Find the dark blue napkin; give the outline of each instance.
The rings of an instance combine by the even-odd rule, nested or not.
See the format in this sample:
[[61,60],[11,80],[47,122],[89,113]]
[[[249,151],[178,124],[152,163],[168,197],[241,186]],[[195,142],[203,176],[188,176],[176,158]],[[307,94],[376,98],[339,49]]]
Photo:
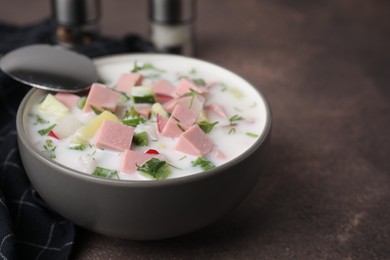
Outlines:
[[[31,185],[27,177],[20,159],[17,143],[15,117],[20,102],[30,88],[13,80],[0,71],[0,259],[69,259],[76,234],[73,224],[50,209]],[[16,48],[32,44],[43,43],[52,44],[54,27],[50,20],[46,20],[30,26],[22,27],[0,24],[0,53],[5,53]],[[155,51],[152,45],[135,35],[129,34],[120,39],[102,37],[91,45],[77,48],[75,50],[88,56],[93,57],[129,52],[151,52]]]

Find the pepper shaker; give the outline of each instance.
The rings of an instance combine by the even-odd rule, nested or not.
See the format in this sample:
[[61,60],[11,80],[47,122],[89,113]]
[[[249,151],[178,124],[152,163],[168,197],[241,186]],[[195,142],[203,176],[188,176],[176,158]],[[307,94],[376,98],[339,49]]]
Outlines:
[[87,45],[93,42],[97,38],[98,32],[98,27],[100,16],[100,0],[52,0],[51,3],[53,18],[56,24],[56,29],[55,36],[57,43],[65,47],[73,48],[82,45]]
[[194,27],[193,29],[195,0],[149,0],[150,37],[151,41],[159,51],[169,53],[191,56],[194,54]]

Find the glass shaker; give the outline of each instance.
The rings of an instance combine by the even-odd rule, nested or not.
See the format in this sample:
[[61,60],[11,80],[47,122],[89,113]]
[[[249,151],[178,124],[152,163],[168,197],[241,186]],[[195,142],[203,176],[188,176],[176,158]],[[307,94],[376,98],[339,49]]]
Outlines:
[[150,37],[150,39],[157,49],[162,52],[192,56],[194,53],[194,32],[195,0],[149,0]]
[[69,47],[70,48],[90,44],[97,38],[98,34],[100,14],[100,0],[51,0],[51,3],[53,18],[56,24],[56,29],[55,36],[57,43],[65,47]]

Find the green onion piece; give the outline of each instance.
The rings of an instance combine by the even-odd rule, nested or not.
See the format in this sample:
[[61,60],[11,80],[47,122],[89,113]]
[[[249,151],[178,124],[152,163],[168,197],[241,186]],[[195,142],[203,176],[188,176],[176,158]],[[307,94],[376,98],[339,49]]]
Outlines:
[[224,92],[228,90],[228,87],[226,85],[222,85],[221,90],[221,92]]
[[133,143],[138,146],[147,146],[149,142],[148,140],[148,136],[146,131],[145,131],[138,133],[134,134],[133,139]]
[[156,158],[152,158],[146,162],[141,166],[139,166],[137,170],[154,179],[158,179],[158,180],[162,179],[166,179],[170,173],[169,165],[166,162]]
[[87,98],[84,96],[82,98],[81,96],[77,102],[77,106],[80,110],[84,108],[86,103]]
[[91,105],[92,110],[93,110],[96,115],[100,115],[104,110],[101,110],[97,108],[96,107]]
[[250,132],[246,132],[245,134],[250,137],[256,138],[260,135]]
[[46,124],[50,122],[44,119],[39,115],[36,115],[36,123],[35,121],[34,125],[39,124]]
[[107,83],[104,79],[100,78],[98,78],[97,81],[97,83],[103,84],[107,84]]
[[152,70],[157,71],[162,73],[165,72],[165,71],[161,69],[156,67],[152,64],[150,63],[146,63],[141,66],[138,66],[136,61],[134,64],[133,70],[132,68],[131,72],[137,72],[143,70]]
[[237,124],[237,121],[243,120],[244,118],[236,114],[236,115],[233,116],[229,118],[230,125],[233,126]]
[[214,164],[203,157],[198,157],[195,161],[191,161],[192,166],[197,167],[195,166],[200,166],[204,171],[209,170],[215,168],[215,166]]
[[140,116],[140,115],[136,110],[133,105],[129,110],[127,110],[125,114],[125,118],[129,117],[134,118],[139,118]]
[[182,127],[184,126],[182,126],[178,123],[177,122],[177,127],[183,132],[185,132],[185,129]]
[[69,147],[69,149],[74,150],[81,151],[85,150],[86,147],[82,144],[78,145]]
[[199,127],[202,129],[204,133],[208,133],[211,132],[215,125],[219,123],[220,122],[216,121],[212,123],[210,123],[206,121],[202,121],[198,123]]
[[45,145],[43,145],[44,150],[43,152],[47,153],[51,159],[55,159],[56,158],[55,151],[56,150],[56,146],[54,146],[52,140],[48,139],[47,139],[45,143]]
[[44,129],[39,130],[38,133],[42,136],[46,135],[57,125],[55,124],[52,125]]
[[122,123],[129,126],[135,127],[140,124],[145,122],[144,118],[133,118],[131,119],[126,119],[122,120]]
[[194,79],[192,79],[193,82],[198,85],[202,86],[206,86],[206,84],[205,80],[198,78]]
[[195,96],[199,94],[199,93],[192,89],[189,90],[191,91],[186,93],[182,96],[184,97],[189,96],[191,97],[190,103],[188,107],[189,108],[191,108],[192,107]]
[[119,179],[118,172],[117,170],[113,170],[101,167],[96,167],[92,175],[96,176],[101,177],[112,179]]
[[231,135],[229,134],[234,134],[236,131],[237,130],[233,127],[229,130],[228,134]]

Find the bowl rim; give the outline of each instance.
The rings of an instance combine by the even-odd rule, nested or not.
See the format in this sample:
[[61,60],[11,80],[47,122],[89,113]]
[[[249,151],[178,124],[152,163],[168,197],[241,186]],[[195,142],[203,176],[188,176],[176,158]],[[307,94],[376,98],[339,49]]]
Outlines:
[[200,181],[205,179],[212,178],[244,160],[251,155],[263,145],[269,136],[272,126],[272,113],[268,101],[261,91],[248,81],[236,73],[217,64],[196,58],[170,54],[138,53],[129,53],[127,54],[117,54],[105,56],[93,59],[94,63],[98,64],[102,62],[118,59],[125,59],[131,56],[148,56],[154,58],[160,58],[162,59],[175,57],[185,60],[190,60],[214,66],[218,69],[232,74],[238,77],[244,82],[252,87],[258,93],[264,104],[265,113],[266,117],[265,122],[264,129],[256,142],[243,153],[229,161],[213,169],[205,171],[200,174],[193,174],[169,179],[157,180],[118,180],[99,177],[86,173],[72,169],[46,157],[33,148],[33,144],[29,140],[28,136],[23,125],[23,121],[25,114],[25,108],[31,96],[42,89],[31,89],[25,96],[20,104],[17,112],[16,123],[18,138],[32,155],[42,162],[64,174],[82,181],[91,182],[98,184],[105,185],[123,187],[161,187],[178,184],[178,185]]

